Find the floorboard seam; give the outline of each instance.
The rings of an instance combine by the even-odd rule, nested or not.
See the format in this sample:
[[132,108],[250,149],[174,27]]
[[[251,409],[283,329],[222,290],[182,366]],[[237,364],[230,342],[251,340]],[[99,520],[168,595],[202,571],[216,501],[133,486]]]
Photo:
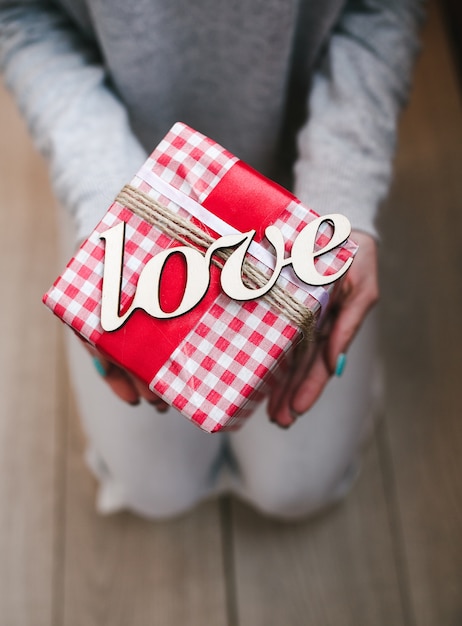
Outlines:
[[460,30],[462,27],[462,10],[456,8],[456,4],[450,0],[443,0],[440,4],[443,27],[450,52],[451,57],[457,76],[459,89],[458,90],[459,96],[462,96],[462,44],[460,40]]
[[52,587],[53,591],[52,626],[63,626],[64,622],[65,566],[66,536],[66,515],[67,463],[67,445],[69,410],[69,393],[66,368],[63,366],[65,358],[64,354],[63,337],[62,331],[59,336],[56,364],[57,369],[58,406],[56,418],[56,444],[59,448],[56,458],[55,469],[56,474],[55,479],[55,543],[54,547],[55,552]]
[[236,575],[234,548],[234,540],[232,510],[232,502],[230,496],[222,496],[219,502],[220,520],[222,544],[223,566],[223,573],[225,586],[226,598],[227,622],[229,626],[239,626],[237,602]]
[[405,541],[397,492],[397,481],[395,473],[386,420],[386,416],[382,416],[377,431],[376,437],[379,457],[382,470],[382,476],[385,499],[388,515],[391,537],[394,547],[393,553],[396,570],[403,614],[406,626],[417,626],[412,597],[412,588],[410,574],[407,562]]

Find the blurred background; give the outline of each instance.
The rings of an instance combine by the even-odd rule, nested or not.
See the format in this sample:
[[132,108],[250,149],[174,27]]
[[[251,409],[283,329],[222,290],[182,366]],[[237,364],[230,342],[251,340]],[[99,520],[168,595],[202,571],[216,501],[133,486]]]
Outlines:
[[387,396],[382,418],[368,450],[359,482],[345,502],[311,522],[285,525],[265,519],[228,497],[205,505],[174,522],[151,523],[126,514],[100,518],[94,511],[95,484],[82,461],[83,438],[70,393],[63,350],[63,327],[41,304],[41,296],[59,272],[54,205],[44,165],[35,152],[9,95],[0,86],[0,273],[1,279],[0,338],[0,626],[179,626],[277,626],[462,626],[462,163],[461,61],[461,5],[448,0],[430,3],[410,102],[402,118],[394,186],[381,214],[381,336],[387,375]]

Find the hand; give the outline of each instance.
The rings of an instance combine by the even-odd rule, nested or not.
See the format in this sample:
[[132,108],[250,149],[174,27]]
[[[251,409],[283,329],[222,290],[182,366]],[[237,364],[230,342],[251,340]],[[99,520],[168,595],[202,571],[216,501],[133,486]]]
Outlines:
[[[115,394],[123,401],[134,406],[139,404],[142,398],[154,406],[160,412],[165,412],[168,408],[168,404],[151,391],[148,386],[130,373],[107,359],[94,347],[86,341],[81,338],[79,338],[86,349],[92,357],[96,361],[95,366],[99,373]],[[77,250],[85,242],[84,238],[77,243]]]
[[120,399],[131,405],[136,405],[140,403],[140,399],[143,399],[154,406],[159,412],[165,412],[168,408],[168,404],[151,391],[148,386],[130,373],[102,356],[98,350],[85,341],[81,340],[86,349],[96,361],[96,367],[103,379]]
[[270,420],[285,428],[291,427],[299,415],[309,410],[321,394],[330,378],[334,374],[338,357],[341,353],[345,353],[368,312],[378,300],[377,249],[375,240],[370,236],[359,231],[352,231],[352,239],[360,245],[353,263],[341,282],[331,309],[319,337],[305,352],[297,364],[286,373],[271,392],[268,408]]

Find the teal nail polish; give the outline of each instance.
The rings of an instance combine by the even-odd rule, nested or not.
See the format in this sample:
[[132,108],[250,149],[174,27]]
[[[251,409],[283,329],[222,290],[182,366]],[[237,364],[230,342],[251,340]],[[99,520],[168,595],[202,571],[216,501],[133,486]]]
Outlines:
[[93,362],[94,366],[100,376],[105,377],[107,373],[102,363],[98,357],[94,356],[93,358]]
[[341,377],[344,371],[346,363],[346,354],[344,353],[340,353],[337,359],[335,370],[335,374],[337,377]]

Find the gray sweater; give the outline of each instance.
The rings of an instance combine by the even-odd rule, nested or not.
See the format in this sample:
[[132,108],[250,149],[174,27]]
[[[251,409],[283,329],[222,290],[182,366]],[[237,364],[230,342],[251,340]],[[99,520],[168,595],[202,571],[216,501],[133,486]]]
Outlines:
[[53,185],[60,202],[76,216],[79,238],[87,236],[124,183],[128,182],[145,158],[175,121],[181,120],[214,139],[265,174],[290,187],[309,206],[320,212],[346,213],[354,227],[375,235],[374,216],[389,184],[398,113],[407,95],[412,62],[417,45],[416,28],[421,12],[421,0],[139,0],[130,3],[125,0],[16,0],[0,0],[0,61],[6,83],[15,96],[36,143],[49,162]]

